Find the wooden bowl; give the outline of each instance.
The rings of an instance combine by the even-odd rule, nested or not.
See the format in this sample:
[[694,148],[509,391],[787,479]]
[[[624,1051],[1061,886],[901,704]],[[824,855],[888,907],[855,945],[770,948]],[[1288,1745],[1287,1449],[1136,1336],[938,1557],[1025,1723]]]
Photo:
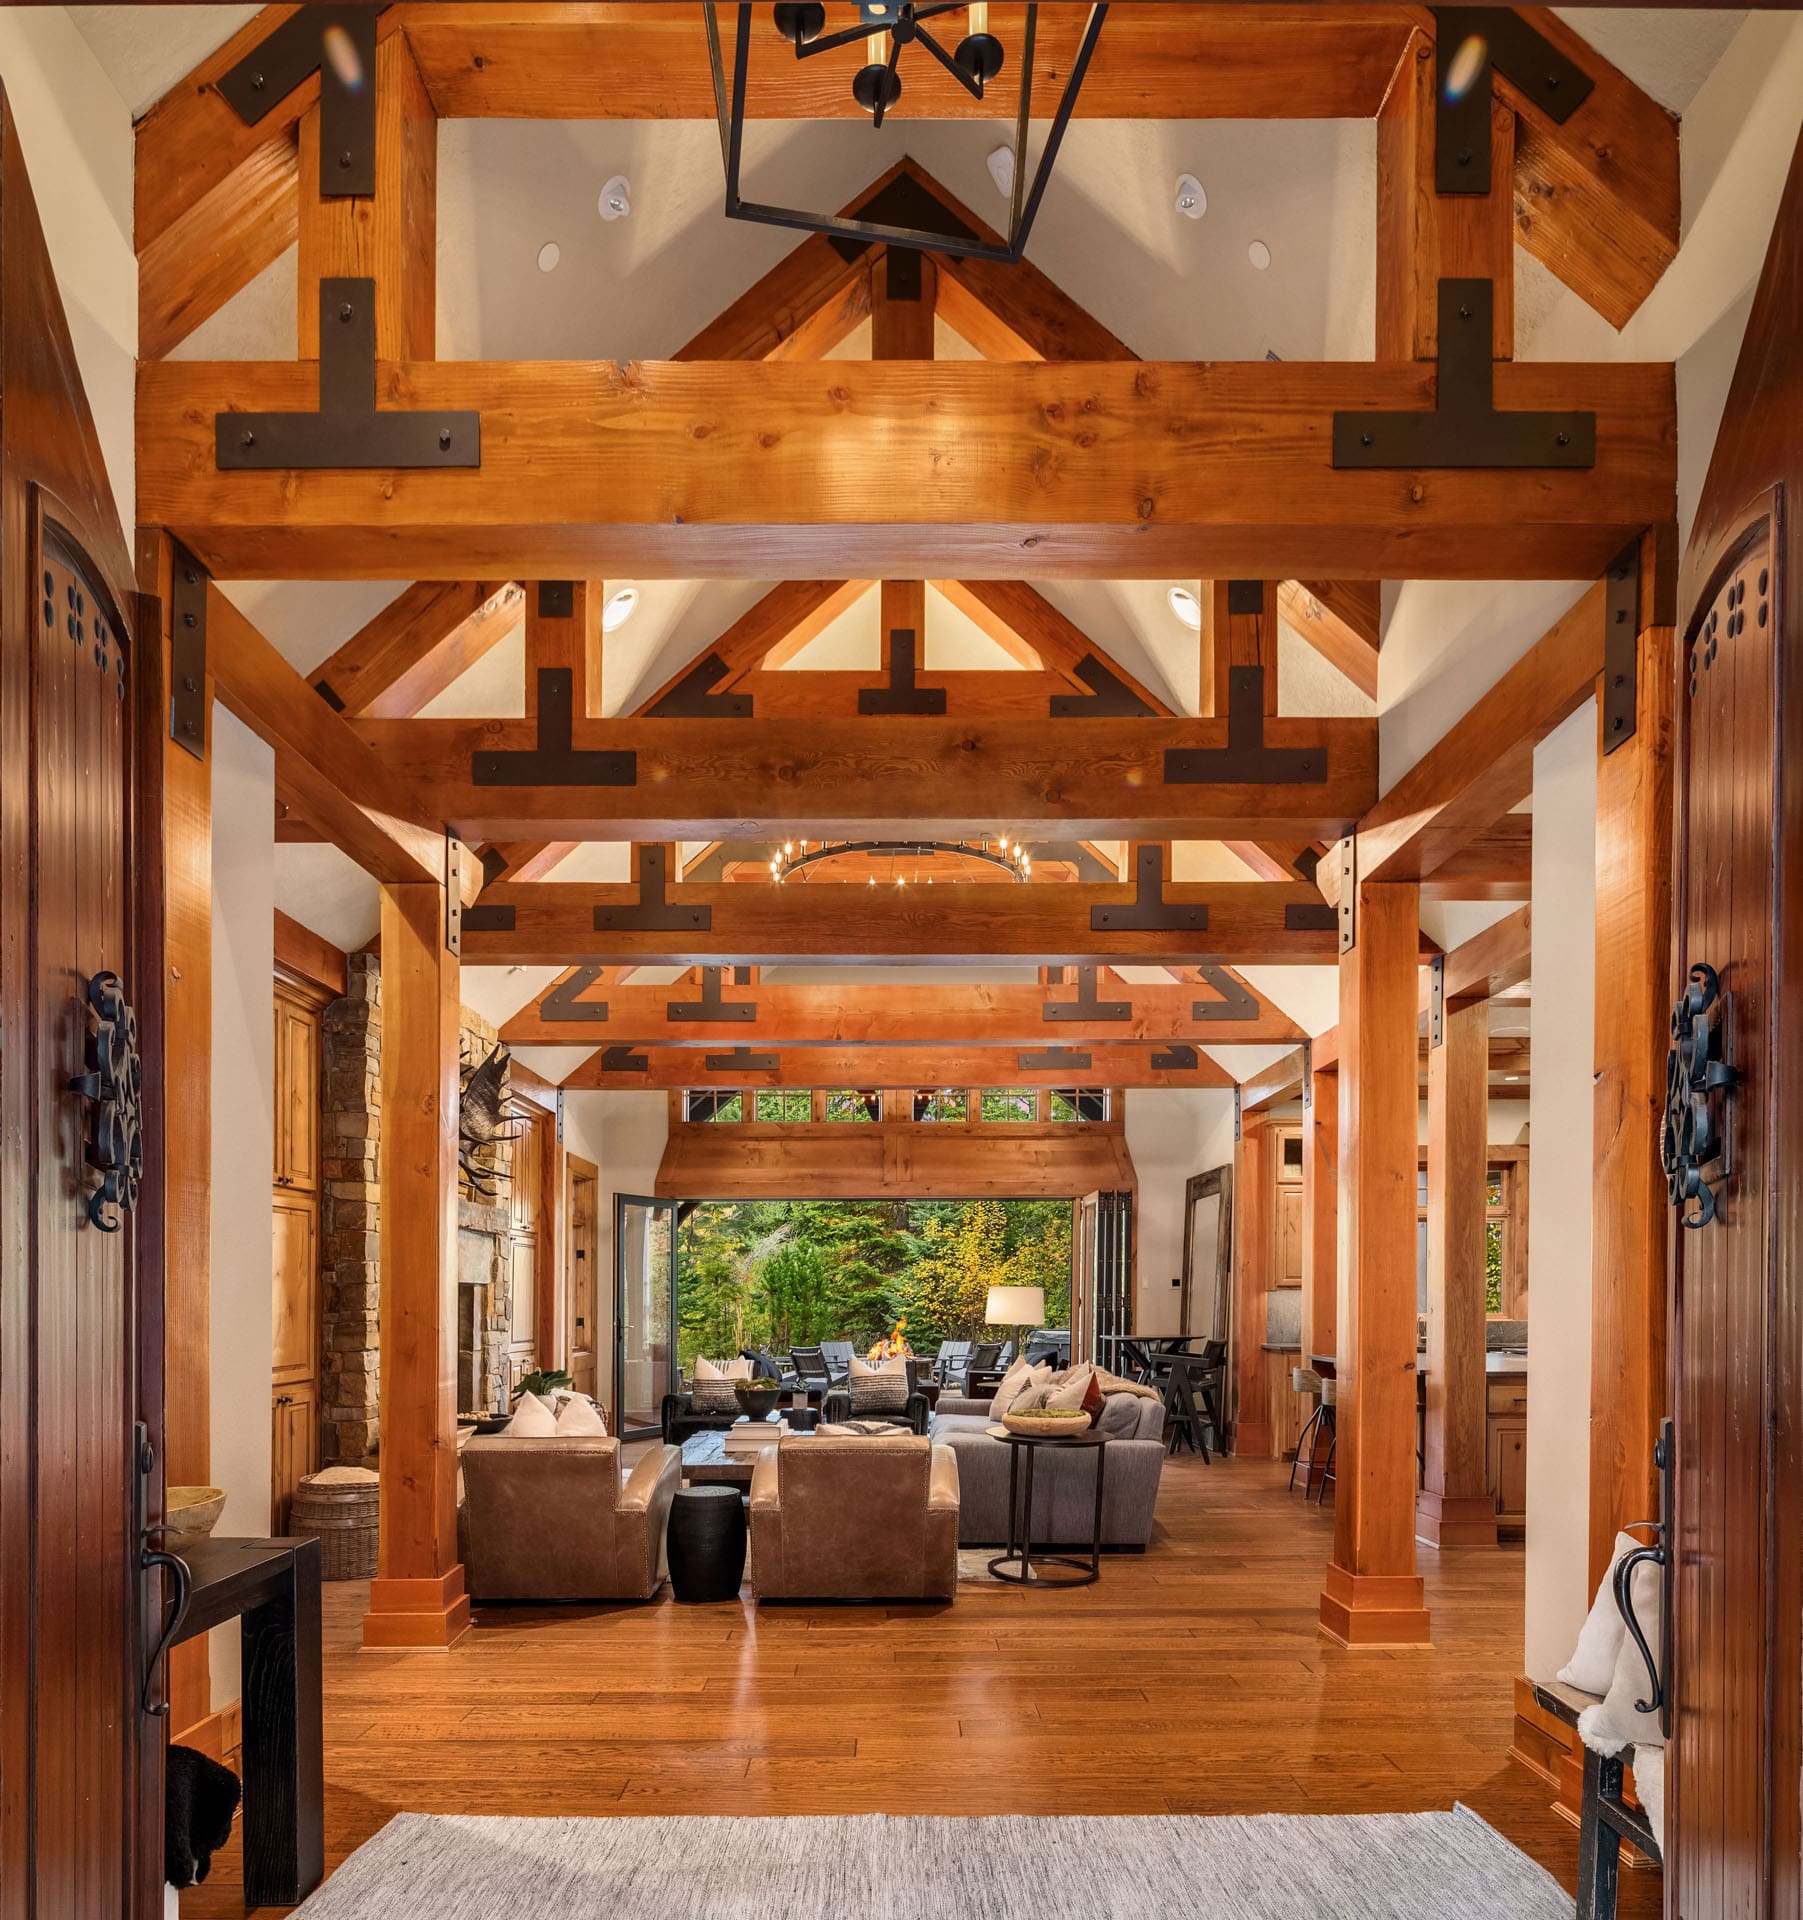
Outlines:
[[164,1525],[171,1535],[183,1538],[200,1538],[210,1535],[221,1515],[226,1499],[225,1491],[211,1486],[178,1485],[166,1489]]
[[1048,1438],[1071,1438],[1086,1432],[1091,1424],[1091,1415],[1079,1410],[1073,1415],[1059,1415],[1034,1412],[1019,1414],[1009,1412],[1002,1415],[1002,1423],[1010,1432],[1026,1436]]

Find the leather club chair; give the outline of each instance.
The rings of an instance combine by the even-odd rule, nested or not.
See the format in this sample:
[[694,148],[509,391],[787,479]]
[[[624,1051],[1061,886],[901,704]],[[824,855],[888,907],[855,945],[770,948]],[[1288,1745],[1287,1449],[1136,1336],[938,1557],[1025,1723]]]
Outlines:
[[478,1601],[644,1600],[654,1597],[665,1576],[665,1528],[682,1469],[680,1449],[662,1444],[646,1451],[622,1486],[617,1437],[523,1438],[499,1434],[472,1438],[461,1451],[467,1523],[466,1578],[471,1596]]
[[884,1600],[951,1600],[956,1592],[959,1503],[957,1463],[949,1448],[934,1446],[927,1438],[898,1430],[891,1435],[842,1438],[824,1435],[790,1437],[759,1454],[750,1495],[751,1580],[758,1600],[805,1599]]

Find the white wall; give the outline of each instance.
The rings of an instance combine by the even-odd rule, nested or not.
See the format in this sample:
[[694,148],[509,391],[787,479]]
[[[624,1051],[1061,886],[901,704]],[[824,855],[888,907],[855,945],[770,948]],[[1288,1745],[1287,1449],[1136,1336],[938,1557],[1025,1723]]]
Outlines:
[[1528,1676],[1548,1680],[1569,1657],[1592,1596],[1587,1591],[1594,1099],[1596,708],[1591,700],[1542,743],[1535,753],[1532,974],[1543,990],[1535,995],[1530,1114],[1532,1155],[1529,1202],[1529,1344],[1530,1418],[1528,1422],[1525,1657]]
[[1178,1331],[1179,1291],[1170,1282],[1182,1274],[1185,1182],[1192,1176],[1234,1161],[1232,1089],[1203,1089],[1132,1089],[1125,1094],[1126,1139],[1139,1181],[1135,1228],[1138,1282],[1134,1324],[1140,1332]]
[[[268,1533],[271,1471],[270,1374],[274,1347],[270,1200],[273,1112],[272,1010],[274,889],[273,864],[274,779],[272,750],[224,710],[213,709],[213,926],[210,1479],[228,1495],[219,1530],[224,1535],[260,1537]],[[217,1709],[238,1695],[238,1634],[235,1627],[218,1630],[212,1641],[213,1707]]]
[[0,7],[0,75],[20,140],[78,364],[129,550],[135,514],[134,392],[137,331],[137,269],[132,244],[133,142],[130,112],[63,7]]

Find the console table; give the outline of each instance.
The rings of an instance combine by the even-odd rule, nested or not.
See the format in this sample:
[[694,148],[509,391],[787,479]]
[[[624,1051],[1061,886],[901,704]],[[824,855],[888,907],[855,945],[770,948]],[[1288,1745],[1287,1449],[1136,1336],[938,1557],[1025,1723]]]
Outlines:
[[169,1543],[191,1569],[192,1595],[174,1643],[193,1639],[236,1616],[241,1620],[242,1668],[243,1897],[246,1907],[298,1905],[324,1876],[320,1542],[310,1538],[202,1539]]

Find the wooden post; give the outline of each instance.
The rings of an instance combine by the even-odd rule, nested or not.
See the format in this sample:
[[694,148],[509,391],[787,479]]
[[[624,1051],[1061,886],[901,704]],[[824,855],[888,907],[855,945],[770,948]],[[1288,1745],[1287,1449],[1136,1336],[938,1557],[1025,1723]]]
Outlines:
[[1338,1070],[1311,1071],[1309,1093],[1303,1116],[1303,1225],[1302,1358],[1306,1364],[1312,1354],[1333,1354],[1336,1350],[1338,1198]]
[[1413,882],[1374,884],[1357,882],[1352,947],[1339,958],[1340,1199],[1335,1544],[1320,1600],[1320,1625],[1346,1645],[1423,1644],[1429,1639],[1429,1618],[1415,1559],[1416,1312],[1417,1046],[1419,887]]
[[1203,581],[1198,713],[1203,717],[1225,717],[1229,711],[1229,678],[1231,667],[1260,666],[1263,670],[1263,711],[1270,716],[1278,712],[1278,644],[1277,581]]
[[382,900],[382,1055],[380,1316],[381,1518],[379,1576],[372,1582],[363,1643],[370,1647],[449,1647],[468,1629],[470,1613],[456,1539],[456,1418],[459,1053],[459,962],[447,948],[444,888],[424,883],[383,887]]
[[925,644],[925,582],[921,580],[885,580],[880,583],[880,668],[887,674],[891,665],[891,633],[898,629],[911,630],[915,636],[915,664],[917,672],[924,668]]
[[1234,1389],[1233,1450],[1237,1457],[1268,1458],[1272,1451],[1273,1430],[1263,1347],[1266,1335],[1267,1294],[1270,1284],[1270,1139],[1266,1115],[1244,1115],[1235,1154],[1233,1246],[1234,1278],[1233,1337]]
[[[538,716],[540,669],[568,669],[572,675],[572,714],[578,717],[601,718],[603,646],[602,613],[606,592],[603,581],[528,582],[525,605],[525,711],[528,717]],[[670,879],[677,877],[672,864]]]
[[1621,1525],[1659,1512],[1652,1452],[1666,1404],[1667,1231],[1669,1211],[1660,1159],[1669,1027],[1674,639],[1670,590],[1657,581],[1656,537],[1643,540],[1642,627],[1636,650],[1636,724],[1632,737],[1599,758],[1596,845],[1595,1172],[1592,1241],[1592,1355],[1589,1546],[1591,1587],[1602,1579]]
[[877,360],[933,360],[937,267],[930,254],[892,246],[886,250],[872,277],[871,319],[872,323],[871,358]]
[[1477,1000],[1444,1007],[1442,1041],[1428,1052],[1428,1286],[1423,1485],[1416,1500],[1416,1536],[1433,1546],[1496,1544],[1495,1508],[1487,1492],[1486,1442],[1485,1239],[1487,1163],[1488,1001]]

